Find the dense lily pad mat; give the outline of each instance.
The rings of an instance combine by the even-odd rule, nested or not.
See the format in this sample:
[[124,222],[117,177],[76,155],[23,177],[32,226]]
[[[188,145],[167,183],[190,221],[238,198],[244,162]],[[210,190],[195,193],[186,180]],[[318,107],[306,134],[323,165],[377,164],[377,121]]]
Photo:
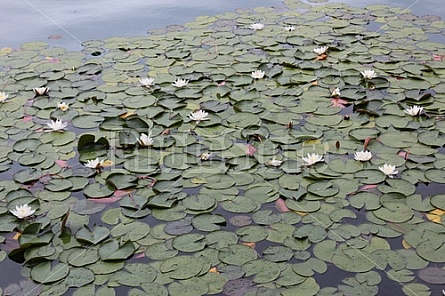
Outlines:
[[[85,42],[83,52],[71,52],[39,42],[25,43],[20,50],[0,50],[0,84],[3,95],[0,123],[0,264],[3,271],[5,265],[22,263],[25,280],[0,288],[5,295],[62,295],[74,290],[73,295],[116,295],[117,287],[127,286],[129,295],[335,295],[377,295],[385,292],[380,288],[382,281],[393,281],[399,295],[431,295],[430,284],[445,284],[443,265],[445,261],[445,195],[422,196],[417,190],[416,184],[445,184],[445,157],[441,148],[445,143],[445,69],[443,45],[429,41],[427,34],[441,34],[445,23],[434,18],[420,18],[398,8],[376,5],[360,9],[337,3],[314,6],[287,0],[284,7],[244,10],[199,18],[194,22],[150,32],[147,37],[117,38]],[[35,211],[22,220],[10,212],[25,204]],[[372,158],[361,161],[354,159],[361,150],[370,150]],[[46,124],[52,120],[52,126],[68,124],[62,131],[51,131]],[[345,272],[339,283],[328,280],[339,270]],[[376,33],[366,27],[372,22],[386,27]],[[48,94],[35,95],[32,88],[49,87]],[[313,48],[329,47],[326,52],[314,53]]]

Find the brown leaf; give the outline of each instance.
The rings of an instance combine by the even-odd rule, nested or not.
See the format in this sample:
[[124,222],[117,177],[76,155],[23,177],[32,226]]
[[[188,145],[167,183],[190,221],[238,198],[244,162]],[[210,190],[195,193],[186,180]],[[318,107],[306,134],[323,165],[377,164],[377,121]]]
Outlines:
[[254,242],[243,242],[242,245],[247,246],[253,249],[255,249],[256,245],[256,243]]
[[327,54],[320,54],[322,55],[319,55],[314,59],[318,61],[321,60],[326,60],[328,56]]
[[211,267],[213,268],[210,268],[208,272],[212,273],[216,273],[219,274],[219,272],[217,268],[215,267]]
[[370,140],[374,139],[374,137],[368,137],[365,139],[364,146],[363,150],[366,151],[369,144]]
[[303,217],[307,215],[308,213],[307,212],[295,211],[294,210],[295,213]]
[[127,109],[127,112],[125,114],[118,116],[123,119],[124,119],[130,116],[134,115],[136,110],[134,109]]
[[61,231],[62,233],[65,228],[66,223],[68,219],[70,211],[69,213],[69,211],[65,214],[64,214],[61,220]]

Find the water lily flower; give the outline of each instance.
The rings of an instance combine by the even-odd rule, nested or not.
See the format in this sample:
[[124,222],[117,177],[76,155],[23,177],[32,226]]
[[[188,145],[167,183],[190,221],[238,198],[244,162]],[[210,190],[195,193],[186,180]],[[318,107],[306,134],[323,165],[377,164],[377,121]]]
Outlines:
[[318,54],[316,55],[321,55],[325,53],[327,53],[325,52],[329,49],[328,48],[327,46],[323,46],[321,47],[315,48],[313,49],[314,53]]
[[198,122],[199,123],[200,121],[209,120],[209,118],[207,118],[208,114],[208,113],[203,110],[198,110],[193,112],[189,115],[189,117],[190,119]]
[[7,100],[5,99],[7,99],[9,95],[8,95],[4,92],[0,92],[0,102],[3,102]]
[[260,79],[264,77],[265,73],[265,72],[261,70],[257,70],[252,72],[251,73],[251,77],[255,79]]
[[11,213],[20,219],[23,219],[30,216],[36,211],[35,209],[33,210],[28,204],[25,204],[20,206],[17,205],[15,209],[16,210],[10,210]]
[[50,89],[47,87],[35,87],[37,88],[33,88],[34,93],[39,96],[41,96],[46,95],[49,91]]
[[414,116],[420,115],[423,110],[423,107],[421,107],[417,105],[413,106],[403,111],[405,112],[405,113],[409,115]]
[[264,28],[264,24],[258,23],[254,23],[250,25],[250,28],[256,31],[256,30],[260,30]]
[[268,163],[269,165],[277,167],[280,166],[283,161],[278,160],[274,157],[273,156],[272,161],[271,159]]
[[177,87],[182,87],[188,84],[189,80],[183,79],[177,78],[179,79],[176,79],[172,85],[176,86]]
[[340,89],[338,88],[336,88],[332,91],[331,96],[334,97],[340,97],[341,95]]
[[140,78],[139,81],[143,86],[149,87],[153,85],[154,85],[154,78],[144,77],[145,78]]
[[68,123],[63,121],[59,119],[58,119],[55,121],[51,120],[51,122],[47,123],[47,126],[53,130],[54,131],[63,131],[66,127]]
[[93,160],[88,160],[87,163],[83,164],[85,165],[85,167],[96,169],[103,165],[104,161],[105,160],[99,160],[99,158],[97,158]]
[[367,161],[371,159],[372,157],[372,153],[369,151],[358,151],[354,153],[354,159],[358,161]]
[[142,133],[138,140],[139,144],[144,146],[148,146],[152,145],[154,141],[152,137],[152,132],[150,131],[148,135]]
[[205,152],[200,155],[200,160],[205,161],[210,159],[211,155],[211,153],[207,152]]
[[379,167],[379,170],[383,172],[383,173],[391,178],[393,178],[392,174],[393,175],[395,175],[399,172],[395,170],[395,166],[394,165],[386,164],[386,162],[383,166]]
[[67,111],[69,108],[69,104],[68,104],[64,102],[60,102],[62,103],[58,103],[57,106],[57,107],[63,111]]
[[363,78],[367,79],[371,79],[377,77],[377,73],[372,69],[368,69],[361,72],[361,73],[363,77]]
[[290,32],[295,30],[295,27],[292,25],[288,25],[290,26],[285,26],[284,28],[285,30]]
[[310,166],[318,162],[324,161],[323,157],[324,156],[313,153],[313,154],[308,153],[307,157],[302,157],[303,161],[304,161],[306,166]]

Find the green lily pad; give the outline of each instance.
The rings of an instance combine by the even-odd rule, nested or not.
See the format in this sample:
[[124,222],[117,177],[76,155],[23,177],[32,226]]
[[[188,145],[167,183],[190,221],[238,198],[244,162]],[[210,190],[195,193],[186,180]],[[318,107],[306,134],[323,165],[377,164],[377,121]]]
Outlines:
[[205,239],[204,241],[205,236],[200,234],[184,234],[174,238],[172,242],[172,246],[179,251],[184,252],[196,252],[201,250],[204,249],[205,245]]
[[370,254],[365,251],[360,250],[356,249],[346,249],[344,250],[336,250],[332,256],[331,260],[337,267],[343,270],[350,272],[367,272],[375,267],[375,262],[372,258]]
[[44,262],[32,267],[30,275],[33,280],[39,283],[50,283],[55,282],[64,278],[69,274],[70,268],[65,264],[61,263],[51,266],[51,262]]
[[120,244],[117,240],[110,240],[100,245],[99,250],[98,249],[100,258],[104,261],[119,260],[124,260],[132,256],[135,250],[134,244],[130,241],[125,242]]
[[273,281],[278,278],[281,272],[281,269],[278,264],[264,259],[259,259],[261,260],[256,260],[248,262],[242,266],[246,272],[245,276],[253,276],[252,282],[256,283],[268,283]]

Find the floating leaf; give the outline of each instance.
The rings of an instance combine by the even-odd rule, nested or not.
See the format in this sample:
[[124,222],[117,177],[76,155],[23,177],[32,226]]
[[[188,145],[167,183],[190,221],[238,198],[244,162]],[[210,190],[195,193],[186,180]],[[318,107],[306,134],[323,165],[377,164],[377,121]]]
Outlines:
[[135,250],[134,244],[130,241],[125,242],[121,244],[116,240],[110,240],[102,244],[99,248],[99,254],[100,258],[104,261],[117,260],[124,260],[132,256]]

